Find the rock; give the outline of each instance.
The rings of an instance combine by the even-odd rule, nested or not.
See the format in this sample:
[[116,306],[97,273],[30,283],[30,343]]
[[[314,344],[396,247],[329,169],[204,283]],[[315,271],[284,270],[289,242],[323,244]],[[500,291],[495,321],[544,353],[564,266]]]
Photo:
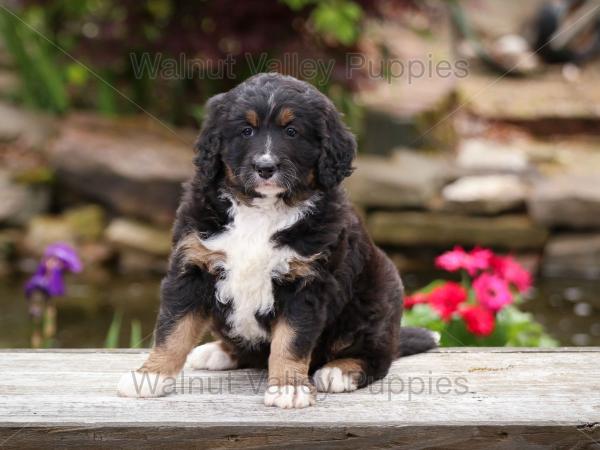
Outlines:
[[42,186],[26,186],[12,182],[6,173],[0,172],[0,224],[17,225],[22,225],[28,222],[32,217],[46,211],[49,205],[50,197],[49,191]]
[[413,147],[429,149],[438,147],[451,148],[457,139],[451,120],[443,120],[455,107],[454,85],[452,81],[445,80],[434,84],[420,82],[414,83],[394,83],[382,82],[372,91],[365,91],[360,94],[357,101],[363,109],[364,114],[361,150],[367,153],[387,154],[398,146]]
[[0,102],[0,142],[17,142],[27,148],[33,148],[38,149],[46,145],[55,132],[55,121],[48,116],[21,109],[6,103]]
[[70,209],[64,212],[64,218],[71,227],[74,233],[80,241],[98,241],[103,235],[106,223],[105,214],[103,209],[96,205],[86,205],[84,206]]
[[570,228],[600,228],[600,177],[596,174],[574,174],[572,175],[562,175],[545,179],[537,183],[528,202],[529,211],[536,222],[545,226],[562,226]]
[[113,120],[84,115],[75,115],[65,121],[58,138],[48,153],[51,165],[55,168],[61,185],[85,197],[104,204],[118,213],[164,224],[172,223],[181,192],[181,184],[193,174],[192,136],[183,131],[177,136],[141,118]]
[[390,158],[385,158],[373,156],[360,156],[355,163],[356,170],[345,182],[345,186],[353,202],[364,207],[407,208],[424,208],[439,191],[444,184],[453,176],[451,165],[447,160],[441,157],[408,151],[398,151]]
[[75,246],[77,238],[70,224],[62,216],[37,216],[30,221],[25,238],[25,247],[28,252],[40,256],[48,245],[57,242],[65,242]]
[[35,255],[41,254],[47,245],[56,242],[67,242],[78,248],[87,244],[98,243],[103,234],[105,223],[104,212],[96,205],[87,205],[67,210],[63,215],[45,215],[37,216],[30,220],[25,239],[25,245],[27,250]]
[[475,138],[462,141],[459,147],[458,153],[457,164],[459,168],[464,170],[468,173],[517,173],[526,171],[529,165],[528,158],[525,152],[517,148],[506,145],[496,141],[486,139]]
[[534,224],[528,217],[519,215],[508,215],[491,218],[485,217],[472,217],[457,215],[437,213],[407,212],[375,212],[369,216],[367,224],[372,236],[376,243],[383,245],[412,246],[425,246],[446,247],[456,245],[476,245],[514,249],[537,249],[543,247],[548,235],[547,230]]
[[134,250],[138,252],[144,253],[161,257],[168,257],[171,247],[171,233],[169,229],[161,229],[137,222],[126,219],[119,218],[113,220],[109,225],[106,231],[106,239],[117,248]]
[[119,258],[119,271],[123,274],[148,274],[165,275],[168,265],[168,257],[159,257],[142,252],[130,249],[124,249],[120,251]]
[[553,277],[570,277],[592,279],[598,279],[600,276],[600,234],[568,234],[566,235],[559,235],[551,238],[547,244],[544,253],[542,268],[543,275]]
[[445,202],[445,209],[461,212],[481,214],[493,214],[516,209],[524,205],[527,193],[527,188],[520,178],[514,175],[489,175],[485,176],[466,176],[446,186],[442,191],[442,196]]
[[20,82],[18,76],[14,72],[7,70],[0,69],[0,97],[10,97],[15,95],[18,91],[20,87]]
[[113,249],[107,244],[103,242],[84,242],[78,246],[78,252],[85,267],[88,268],[95,266],[99,266],[103,265],[111,260],[114,254]]
[[474,115],[485,120],[505,122],[521,126],[534,133],[546,136],[550,134],[571,134],[575,131],[588,130],[593,132],[597,129],[600,118],[600,86],[598,68],[591,65],[583,68],[577,83],[570,83],[565,81],[560,67],[545,67],[544,73],[533,77],[499,77],[494,74],[487,74],[471,72],[468,77],[461,79],[458,86],[460,103],[466,105],[465,109]]
[[450,27],[438,26],[435,33],[431,33],[426,37],[415,28],[400,25],[392,21],[371,20],[367,22],[368,32],[361,46],[361,54],[351,54],[346,69],[348,79],[355,78],[355,73],[350,66],[358,62],[362,73],[368,76],[355,97],[357,103],[361,108],[361,152],[386,154],[398,147],[439,148],[452,148],[456,141],[456,133],[451,120],[446,117],[456,106],[455,85],[462,72],[456,69],[453,53]]

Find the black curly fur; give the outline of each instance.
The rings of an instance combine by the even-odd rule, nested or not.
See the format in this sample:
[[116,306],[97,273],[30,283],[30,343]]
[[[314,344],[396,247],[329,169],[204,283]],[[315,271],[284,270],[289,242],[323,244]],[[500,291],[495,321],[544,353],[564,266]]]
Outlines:
[[[312,372],[333,359],[352,358],[361,361],[364,370],[363,385],[385,376],[393,359],[433,348],[436,344],[424,330],[400,330],[402,303],[402,285],[395,266],[383,252],[375,246],[340,186],[343,179],[352,173],[352,161],[356,152],[356,141],[330,100],[309,84],[279,74],[262,74],[251,78],[229,92],[212,98],[207,105],[207,116],[197,144],[196,173],[186,187],[174,227],[174,249],[187,234],[194,233],[204,238],[223,232],[232,219],[227,212],[232,203],[221,193],[226,192],[243,202],[251,203],[253,199],[261,196],[248,181],[252,171],[248,161],[258,144],[240,137],[240,128],[246,126],[247,111],[255,111],[262,122],[260,126],[277,128],[272,119],[283,105],[294,110],[294,125],[301,133],[298,139],[275,138],[273,150],[281,161],[288,185],[280,196],[289,206],[313,197],[317,199],[312,211],[292,226],[275,234],[272,239],[279,247],[287,246],[302,256],[320,255],[313,263],[313,274],[303,279],[273,279],[274,309],[256,320],[267,330],[280,318],[284,317],[296,332],[291,351],[299,358],[309,358]],[[269,341],[258,345],[230,336],[227,319],[231,306],[215,300],[215,284],[218,276],[198,266],[186,265],[182,253],[174,250],[168,273],[162,285],[162,302],[156,330],[156,341],[159,345],[166,340],[178,318],[187,312],[196,311],[210,318],[213,333],[223,339],[242,366],[265,366],[269,353]]]

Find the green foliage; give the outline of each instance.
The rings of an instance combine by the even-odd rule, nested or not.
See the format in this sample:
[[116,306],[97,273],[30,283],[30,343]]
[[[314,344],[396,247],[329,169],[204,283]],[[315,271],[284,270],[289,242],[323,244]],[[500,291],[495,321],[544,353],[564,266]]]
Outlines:
[[[106,337],[104,347],[107,348],[115,348],[119,347],[123,317],[122,312],[116,311],[114,315]],[[143,339],[141,322],[137,319],[132,319],[130,326],[129,348],[142,348]]]
[[143,339],[142,336],[142,331],[141,322],[137,319],[133,319],[131,322],[130,344],[129,347],[132,348],[141,348]]
[[57,69],[57,49],[49,42],[38,34],[33,28],[28,26],[17,17],[2,9],[0,13],[0,33],[21,75],[23,87],[21,94],[23,101],[30,106],[58,113],[64,112],[69,107],[69,100],[66,85],[66,81],[61,71]]
[[104,348],[117,348],[118,346],[121,327],[123,316],[122,312],[116,311],[114,315],[107,334],[105,341]]
[[[546,333],[541,325],[535,321],[532,315],[521,311],[513,305],[505,307],[497,316],[495,329],[489,336],[483,337],[476,336],[468,331],[463,321],[455,318],[446,323],[439,316],[428,304],[418,304],[403,313],[402,325],[428,328],[441,334],[440,346],[444,347],[455,346],[504,346],[527,347],[558,347],[558,342]],[[433,289],[433,283],[427,287]]]
[[313,12],[311,17],[317,31],[328,36],[332,36],[340,43],[344,45],[349,46],[355,43],[359,35],[359,23],[362,17],[362,10],[359,5],[351,1],[336,1],[334,2],[320,2]]
[[360,21],[363,15],[363,11],[360,5],[350,0],[281,0],[294,11],[299,11],[309,6],[314,6],[310,18],[317,32],[327,37],[331,37],[341,44],[349,46],[355,43],[360,33]]
[[[60,114],[73,107],[94,109],[106,115],[128,114],[143,109],[160,118],[178,124],[192,125],[200,117],[194,105],[203,103],[212,95],[229,89],[251,74],[252,68],[245,57],[235,57],[234,76],[203,76],[198,79],[183,76],[184,66],[171,78],[163,75],[160,68],[152,72],[135,73],[131,61],[132,55],[157,54],[157,49],[164,58],[160,61],[173,61],[184,55],[216,64],[228,56],[252,54],[254,58],[266,53],[277,60],[285,49],[293,48],[302,58],[317,58],[342,63],[341,46],[353,46],[362,32],[361,22],[374,6],[365,0],[280,0],[270,5],[269,16],[259,12],[264,3],[260,0],[248,0],[244,8],[231,8],[216,0],[196,2],[178,2],[174,0],[150,0],[143,2],[121,2],[114,0],[13,0],[8,11],[0,11],[0,35],[13,59],[22,81],[21,100],[27,105]],[[340,75],[341,71],[331,71],[326,80],[308,79],[329,94],[326,88],[332,87],[335,102],[344,113],[350,126],[355,128],[360,119],[360,111],[352,98],[353,81]],[[256,27],[245,27],[248,20],[254,21]],[[118,92],[102,81],[118,87]],[[291,73],[301,78],[303,73]],[[248,11],[255,15],[249,18]]]
[[284,3],[294,11],[299,11],[309,5],[314,4],[318,2],[318,0],[282,0],[283,4]]
[[504,326],[505,330],[507,345],[512,346],[554,347],[558,346],[558,342],[545,333],[542,325],[536,322],[531,314],[523,312],[513,306],[509,306],[500,311],[498,319],[500,324]]

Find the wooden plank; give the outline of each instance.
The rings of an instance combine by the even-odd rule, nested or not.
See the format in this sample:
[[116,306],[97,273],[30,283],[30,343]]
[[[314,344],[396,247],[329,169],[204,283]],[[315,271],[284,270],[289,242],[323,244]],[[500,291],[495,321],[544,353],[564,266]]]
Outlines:
[[263,407],[262,400],[266,379],[265,372],[247,370],[223,372],[185,370],[177,380],[175,395],[156,399],[130,399],[116,397],[115,386],[121,374],[140,365],[147,352],[134,350],[0,351],[0,447],[19,448],[46,446],[122,448],[171,448],[176,445],[200,448],[429,448],[575,448],[600,449],[600,348],[526,349],[457,349],[440,350],[396,361],[386,379],[368,388],[349,394],[319,394],[317,406],[302,410],[285,410]]

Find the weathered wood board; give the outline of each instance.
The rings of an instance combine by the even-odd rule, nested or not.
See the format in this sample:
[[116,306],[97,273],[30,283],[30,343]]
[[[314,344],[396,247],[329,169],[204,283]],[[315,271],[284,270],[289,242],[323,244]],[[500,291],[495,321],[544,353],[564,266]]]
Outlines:
[[446,349],[402,359],[396,362],[387,378],[371,387],[349,394],[319,394],[317,406],[301,410],[283,410],[262,406],[262,395],[265,389],[266,374],[256,371],[209,372],[186,369],[177,382],[176,394],[158,399],[117,398],[115,387],[121,374],[140,365],[145,352],[128,350],[88,350],[0,351],[0,448],[56,447],[153,448],[344,448],[540,449],[545,448],[600,449],[600,348],[564,348],[555,350],[533,349]]

